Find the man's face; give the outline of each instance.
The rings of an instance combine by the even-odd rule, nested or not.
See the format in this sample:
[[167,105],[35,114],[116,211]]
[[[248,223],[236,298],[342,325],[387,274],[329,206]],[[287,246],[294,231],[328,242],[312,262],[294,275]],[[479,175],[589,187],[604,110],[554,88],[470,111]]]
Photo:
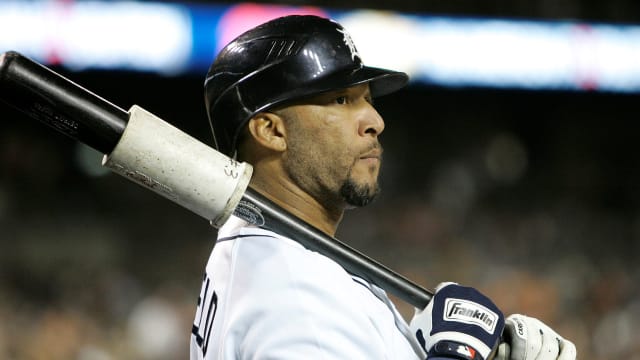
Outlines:
[[382,149],[378,141],[378,135],[384,130],[384,121],[372,105],[368,83],[320,95],[283,109],[279,112],[285,119],[287,135],[287,148],[284,158],[285,170],[294,182],[326,207],[364,206],[373,200],[379,191],[378,176],[381,164]]

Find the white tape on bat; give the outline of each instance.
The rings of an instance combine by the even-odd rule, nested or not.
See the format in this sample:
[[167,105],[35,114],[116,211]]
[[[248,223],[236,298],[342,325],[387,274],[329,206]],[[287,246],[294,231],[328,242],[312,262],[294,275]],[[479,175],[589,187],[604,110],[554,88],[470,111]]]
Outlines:
[[115,172],[163,196],[205,218],[215,227],[220,227],[233,212],[245,191],[252,174],[252,166],[246,163],[240,163],[218,152],[138,106],[134,105],[129,111],[129,120],[122,136],[113,151],[103,159],[103,165]]

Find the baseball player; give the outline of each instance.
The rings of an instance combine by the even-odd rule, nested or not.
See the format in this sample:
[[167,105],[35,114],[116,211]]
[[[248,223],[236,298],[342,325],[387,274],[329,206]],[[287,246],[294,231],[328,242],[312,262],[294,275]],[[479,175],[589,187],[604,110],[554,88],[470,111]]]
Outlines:
[[[450,359],[485,360],[495,356],[501,359],[575,359],[575,346],[538,320],[521,315],[513,315],[506,319],[492,301],[474,289],[451,283],[440,284],[426,309],[418,309],[410,323],[406,323],[382,289],[364,279],[351,275],[330,258],[308,250],[295,241],[232,216],[219,230],[217,241],[207,264],[191,336],[191,359]],[[372,104],[372,98],[400,90],[409,79],[405,73],[364,66],[353,42],[341,25],[330,20],[312,16],[287,16],[270,21],[242,34],[223,49],[210,68],[205,83],[206,104],[217,148],[221,152],[253,165],[254,171],[250,186],[290,212],[329,235],[334,235],[345,209],[370,203],[379,191],[377,181],[382,151],[378,138],[386,125]]]

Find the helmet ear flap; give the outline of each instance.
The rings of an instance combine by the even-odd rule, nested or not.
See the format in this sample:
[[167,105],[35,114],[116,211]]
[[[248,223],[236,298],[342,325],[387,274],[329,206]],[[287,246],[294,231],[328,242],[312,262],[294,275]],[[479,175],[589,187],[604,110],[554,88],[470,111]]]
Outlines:
[[364,66],[350,37],[338,23],[321,17],[292,15],[274,19],[244,33],[223,48],[209,69],[205,83],[205,100],[210,124],[214,135],[216,149],[229,156],[234,155],[241,129],[255,114],[286,102],[363,83],[371,82],[372,96],[385,95],[406,85],[408,78],[404,73]]

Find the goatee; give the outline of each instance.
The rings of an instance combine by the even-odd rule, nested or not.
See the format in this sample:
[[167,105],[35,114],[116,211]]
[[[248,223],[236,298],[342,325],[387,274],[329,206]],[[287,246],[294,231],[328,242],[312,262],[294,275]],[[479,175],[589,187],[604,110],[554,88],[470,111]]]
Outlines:
[[340,189],[340,193],[346,203],[352,206],[357,207],[362,207],[372,202],[376,197],[380,191],[380,189],[377,183],[372,186],[362,185],[356,184],[352,179],[347,179],[342,185]]

